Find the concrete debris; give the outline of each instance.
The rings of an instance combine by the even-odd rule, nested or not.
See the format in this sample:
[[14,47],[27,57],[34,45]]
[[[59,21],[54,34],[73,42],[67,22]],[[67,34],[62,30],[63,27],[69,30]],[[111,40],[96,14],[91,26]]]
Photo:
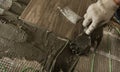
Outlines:
[[21,4],[23,3],[13,2],[12,7],[11,5],[10,11],[16,14],[20,15],[23,11],[26,6],[27,5]]
[[[0,65],[2,65],[0,69],[1,72],[4,71],[14,72],[12,71],[17,72],[27,72],[25,71],[29,72],[27,71],[32,72],[34,71],[35,72],[45,72],[47,71],[43,70],[43,66],[40,64],[38,63],[40,62],[34,61],[28,61],[25,59],[18,59],[16,58],[12,60],[12,59],[6,57],[2,57],[4,58],[0,59]],[[21,66],[22,64],[22,68]]]
[[0,23],[0,37],[4,38],[11,41],[20,42],[25,42],[27,40],[28,34],[27,36],[26,32],[19,28],[11,24],[3,24],[1,21]]
[[2,8],[6,10],[8,10],[12,5],[12,0],[0,0],[0,8]]

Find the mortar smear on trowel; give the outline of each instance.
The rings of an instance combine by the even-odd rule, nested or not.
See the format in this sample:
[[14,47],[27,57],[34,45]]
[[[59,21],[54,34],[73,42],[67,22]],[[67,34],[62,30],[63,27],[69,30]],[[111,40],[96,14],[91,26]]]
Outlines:
[[75,24],[83,17],[81,17],[78,15],[68,7],[63,8],[59,7],[58,8],[63,15],[71,22],[74,24]]

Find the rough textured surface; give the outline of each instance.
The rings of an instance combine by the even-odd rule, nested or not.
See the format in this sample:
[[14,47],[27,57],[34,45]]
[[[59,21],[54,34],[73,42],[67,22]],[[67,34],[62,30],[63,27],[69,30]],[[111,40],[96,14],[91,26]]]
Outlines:
[[5,24],[1,22],[0,23],[0,37],[11,41],[20,42],[25,42],[26,41],[28,36],[26,32],[19,28],[14,26],[15,25],[9,24]]
[[[31,38],[32,39],[25,42],[21,42],[23,43],[16,42],[11,40],[12,38],[8,40],[9,39],[1,38],[0,36],[0,58],[6,57],[12,59],[18,59],[18,61],[22,59],[24,59],[27,61],[25,62],[30,61],[35,61],[43,65],[46,70],[48,68],[49,71],[50,69],[48,67],[51,67],[54,60],[57,56],[62,49],[63,51],[63,46],[65,45],[66,41],[59,40],[55,35],[51,33],[47,33],[46,30],[42,29],[37,29],[36,31],[32,33],[31,31],[31,35],[33,35],[33,37]],[[17,70],[19,70],[18,68]]]
[[35,61],[29,61],[25,59],[11,59],[6,57],[2,57],[4,58],[0,59],[0,71],[3,72],[33,72],[33,71],[46,72],[42,70],[43,68],[43,66],[37,62]]

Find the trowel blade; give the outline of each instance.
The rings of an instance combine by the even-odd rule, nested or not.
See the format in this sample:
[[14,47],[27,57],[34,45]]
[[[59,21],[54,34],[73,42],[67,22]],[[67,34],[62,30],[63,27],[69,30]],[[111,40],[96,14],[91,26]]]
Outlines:
[[83,18],[78,15],[68,7],[63,8],[59,7],[58,8],[63,15],[71,22],[74,24],[75,24],[81,19]]

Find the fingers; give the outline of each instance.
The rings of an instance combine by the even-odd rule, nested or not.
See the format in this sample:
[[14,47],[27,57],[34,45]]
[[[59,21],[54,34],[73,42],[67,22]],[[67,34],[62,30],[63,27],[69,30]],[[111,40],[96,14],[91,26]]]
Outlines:
[[83,22],[83,26],[86,27],[91,23],[92,19],[90,17],[89,18],[87,14],[84,15],[85,20]]
[[93,21],[92,23],[85,32],[88,36],[89,35],[94,31],[95,28],[96,30],[98,23],[97,21]]
[[86,18],[83,22],[83,26],[86,27],[92,22],[92,19],[88,18]]

